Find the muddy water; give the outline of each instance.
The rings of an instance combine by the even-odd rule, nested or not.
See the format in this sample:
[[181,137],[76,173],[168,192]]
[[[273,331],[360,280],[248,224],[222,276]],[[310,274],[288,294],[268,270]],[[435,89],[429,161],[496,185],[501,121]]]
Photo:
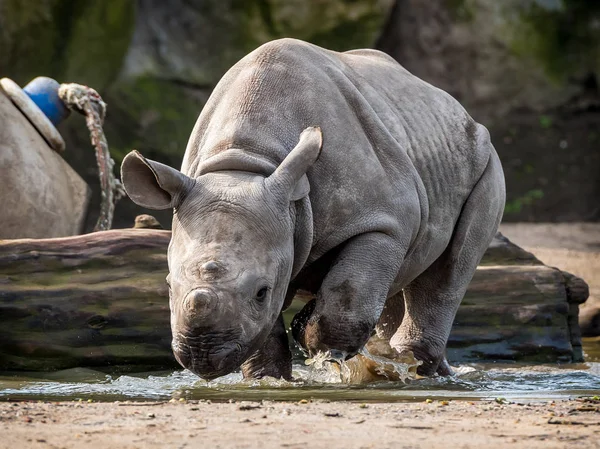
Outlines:
[[92,400],[96,401],[141,400],[199,399],[219,401],[234,400],[287,400],[294,401],[305,399],[347,400],[366,402],[421,401],[427,398],[446,399],[484,400],[502,398],[513,401],[526,401],[547,400],[581,396],[600,395],[600,341],[587,341],[584,347],[588,363],[573,365],[546,365],[528,366],[501,364],[487,365],[472,364],[457,366],[455,377],[409,380],[405,382],[378,382],[365,385],[349,385],[340,383],[339,370],[327,368],[317,370],[298,361],[294,365],[294,382],[269,380],[255,381],[244,381],[240,374],[232,374],[208,383],[187,371],[177,371],[128,374],[109,373],[80,368],[51,373],[0,373],[0,400]]

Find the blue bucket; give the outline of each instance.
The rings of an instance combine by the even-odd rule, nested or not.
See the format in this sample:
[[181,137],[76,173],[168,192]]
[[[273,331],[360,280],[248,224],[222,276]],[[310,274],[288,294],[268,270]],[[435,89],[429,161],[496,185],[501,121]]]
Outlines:
[[60,84],[55,80],[48,77],[41,76],[35,78],[26,85],[23,90],[50,120],[55,127],[70,115],[70,111],[58,96],[58,91]]

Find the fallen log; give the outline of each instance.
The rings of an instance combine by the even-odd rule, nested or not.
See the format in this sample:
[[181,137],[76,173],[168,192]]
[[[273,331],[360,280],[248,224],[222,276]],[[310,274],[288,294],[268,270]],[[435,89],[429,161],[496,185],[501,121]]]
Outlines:
[[[54,370],[82,366],[126,366],[138,369],[177,367],[170,348],[168,292],[165,282],[167,271],[166,249],[171,236],[169,231],[144,229],[128,229],[107,231],[72,237],[51,239],[0,240],[0,370]],[[587,298],[586,285],[581,279],[544,265],[532,255],[498,234],[482,260],[457,315],[448,346],[448,354],[450,362],[473,361],[569,362],[582,360],[581,339],[577,322],[578,305]]]

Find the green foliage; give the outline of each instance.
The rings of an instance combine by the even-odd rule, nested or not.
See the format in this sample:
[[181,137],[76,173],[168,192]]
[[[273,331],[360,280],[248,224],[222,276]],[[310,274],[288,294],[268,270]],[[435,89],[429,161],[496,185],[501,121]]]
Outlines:
[[537,200],[544,198],[544,192],[540,189],[534,189],[529,191],[522,196],[512,200],[506,202],[505,209],[504,211],[505,215],[519,213],[523,208],[532,204]]
[[551,127],[553,122],[551,117],[550,117],[546,115],[541,115],[539,118],[539,122],[541,127],[545,129],[547,129]]
[[520,23],[515,27],[513,39],[513,46],[516,52],[523,55],[531,55],[540,61],[549,76],[556,81],[566,80],[567,76],[573,74],[600,73],[600,11],[600,2],[584,0],[561,0],[552,3],[552,7],[546,2],[539,0],[528,0],[521,3],[519,11]]
[[133,29],[135,5],[133,0],[5,0],[0,2],[0,47],[2,51],[0,58],[0,73],[4,76],[9,76],[22,86],[37,75],[51,76],[59,81],[71,81],[90,85],[100,90],[114,78],[120,69],[122,60],[127,50]]
[[471,22],[475,17],[475,8],[472,0],[446,0],[447,7],[455,19],[459,21],[466,22]]

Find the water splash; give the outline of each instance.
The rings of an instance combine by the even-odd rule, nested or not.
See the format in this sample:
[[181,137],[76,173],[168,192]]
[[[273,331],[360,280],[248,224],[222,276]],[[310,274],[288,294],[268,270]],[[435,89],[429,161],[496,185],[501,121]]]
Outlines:
[[398,354],[393,358],[389,358],[378,355],[371,354],[365,346],[357,357],[365,358],[364,364],[371,363],[373,365],[372,369],[380,376],[384,377],[386,380],[406,382],[408,380],[412,380],[417,378],[417,369],[423,362],[416,360],[413,353]]
[[333,356],[330,351],[319,351],[311,358],[306,359],[304,363],[308,368],[304,373],[300,372],[298,374],[300,379],[304,379],[310,383],[338,384],[342,382],[339,369],[336,369],[336,363],[340,364],[344,362],[341,357],[337,358]]
[[333,354],[329,351],[320,351],[313,357],[306,360],[305,364],[310,367],[308,371],[308,380],[314,382],[352,384],[364,384],[379,381],[399,381],[404,383],[417,378],[416,369],[423,363],[415,359],[412,352],[400,354],[388,346],[383,348],[379,345],[370,347],[378,353],[372,353],[366,346],[355,356],[346,361],[347,354],[338,352]]

